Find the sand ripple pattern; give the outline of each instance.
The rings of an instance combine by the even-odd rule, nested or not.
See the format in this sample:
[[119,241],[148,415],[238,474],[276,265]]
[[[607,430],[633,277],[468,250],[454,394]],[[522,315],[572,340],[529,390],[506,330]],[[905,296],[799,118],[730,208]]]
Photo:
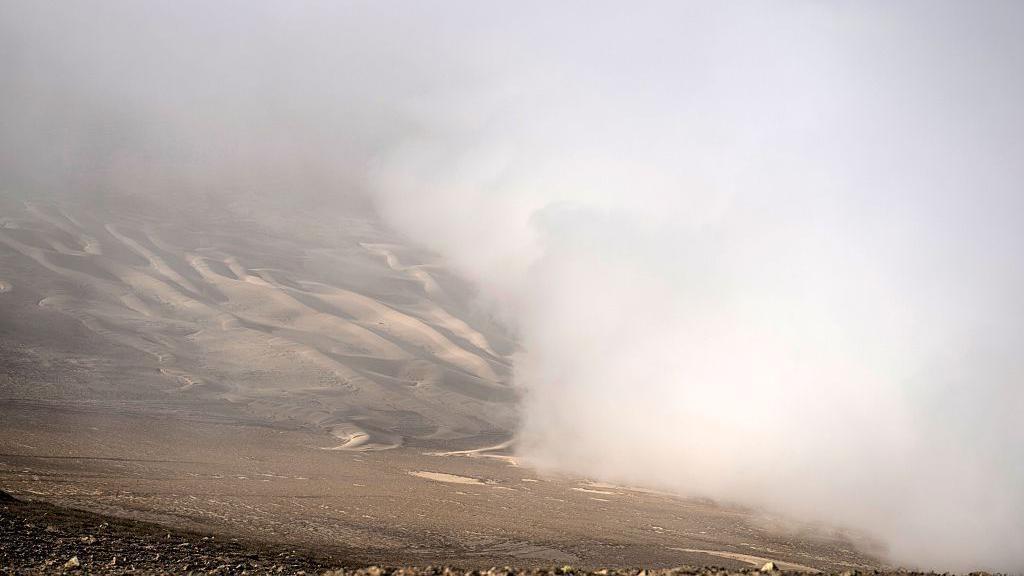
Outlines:
[[[329,238],[307,234],[301,226],[270,230],[224,213],[176,219],[167,215],[118,214],[62,205],[26,204],[7,209],[0,231],[0,311],[20,318],[39,333],[9,348],[27,356],[51,353],[54,349],[89,350],[87,357],[60,368],[97,395],[153,397],[173,402],[223,400],[262,420],[318,426],[338,438],[336,449],[367,451],[399,446],[410,438],[432,441],[499,435],[512,427],[515,392],[509,385],[508,338],[451,297],[451,291],[466,290],[428,255],[396,242],[369,217],[340,227]],[[121,373],[102,374],[102,366],[121,366]],[[17,387],[14,395],[31,396],[31,390]]]

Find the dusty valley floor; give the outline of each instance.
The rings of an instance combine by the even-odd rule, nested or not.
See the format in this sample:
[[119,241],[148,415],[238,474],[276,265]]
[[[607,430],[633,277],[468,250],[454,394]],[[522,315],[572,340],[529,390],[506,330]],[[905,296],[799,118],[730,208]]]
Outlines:
[[[141,542],[166,529],[174,542],[256,542],[260,565],[293,572],[337,565],[451,565],[470,569],[494,566],[657,567],[718,565],[735,570],[755,568],[772,559],[784,570],[866,570],[880,567],[877,547],[841,529],[793,522],[733,506],[537,471],[514,459],[509,447],[519,392],[510,384],[513,340],[474,305],[472,291],[425,253],[405,245],[365,215],[298,226],[285,216],[252,218],[232,208],[186,212],[143,206],[118,208],[4,201],[0,214],[0,488],[22,501],[5,504],[3,520],[10,530],[61,536],[56,549],[105,562],[117,552],[89,553],[95,524],[117,525],[125,547],[164,546]],[[19,570],[62,568],[43,558],[5,544],[5,563]],[[31,517],[47,509],[72,523],[68,529]],[[272,561],[261,553],[299,550],[298,556]],[[156,561],[139,560],[140,567],[161,571]],[[132,522],[139,523],[138,542],[130,538]],[[177,559],[168,571],[189,571]]]

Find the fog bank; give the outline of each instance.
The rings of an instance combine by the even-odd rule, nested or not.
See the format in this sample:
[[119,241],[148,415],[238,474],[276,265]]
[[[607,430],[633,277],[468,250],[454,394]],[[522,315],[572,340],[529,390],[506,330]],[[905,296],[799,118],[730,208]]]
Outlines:
[[539,465],[742,503],[863,530],[885,541],[896,564],[944,570],[1024,570],[1024,324],[1024,74],[1024,8],[1015,3],[784,3],[506,4],[85,2],[66,5],[7,1],[0,8],[0,58],[7,81],[0,88],[0,175],[4,194],[118,198],[135,195],[340,210],[339,199],[365,198],[396,230],[437,251],[480,287],[480,305],[494,309],[520,336],[515,382],[527,391],[518,438],[522,457]]

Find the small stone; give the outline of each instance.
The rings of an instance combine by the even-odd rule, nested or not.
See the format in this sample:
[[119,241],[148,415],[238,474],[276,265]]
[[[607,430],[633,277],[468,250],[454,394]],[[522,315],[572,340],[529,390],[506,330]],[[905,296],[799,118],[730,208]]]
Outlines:
[[95,543],[97,539],[93,536],[91,535],[87,535],[80,538],[80,541],[85,544],[90,545]]
[[773,572],[778,569],[773,561],[769,561],[763,565],[760,569],[761,572]]
[[63,566],[64,569],[67,570],[79,568],[81,564],[77,556],[74,556],[68,560]]

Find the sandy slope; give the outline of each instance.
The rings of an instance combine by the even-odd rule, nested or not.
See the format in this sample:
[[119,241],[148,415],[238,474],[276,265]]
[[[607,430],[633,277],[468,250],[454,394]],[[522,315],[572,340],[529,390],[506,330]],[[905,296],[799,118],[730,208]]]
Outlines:
[[[341,441],[338,448],[363,450],[399,446],[408,441],[435,442],[498,436],[512,427],[515,392],[508,386],[509,364],[488,339],[504,337],[451,299],[430,271],[443,274],[427,255],[400,244],[367,216],[340,222],[326,236],[309,234],[305,223],[279,222],[275,228],[236,218],[229,211],[180,214],[164,209],[111,211],[63,204],[6,203],[0,237],[0,316],[11,321],[1,334],[6,366],[36,365],[27,370],[10,370],[0,398],[32,399],[51,394],[116,403],[129,397],[161,403],[204,404],[214,401],[265,420],[303,423],[332,431]],[[107,363],[122,370],[116,377],[83,366]],[[62,379],[65,385],[45,388],[32,383],[40,379]],[[40,356],[50,359],[42,365],[31,360]]]

